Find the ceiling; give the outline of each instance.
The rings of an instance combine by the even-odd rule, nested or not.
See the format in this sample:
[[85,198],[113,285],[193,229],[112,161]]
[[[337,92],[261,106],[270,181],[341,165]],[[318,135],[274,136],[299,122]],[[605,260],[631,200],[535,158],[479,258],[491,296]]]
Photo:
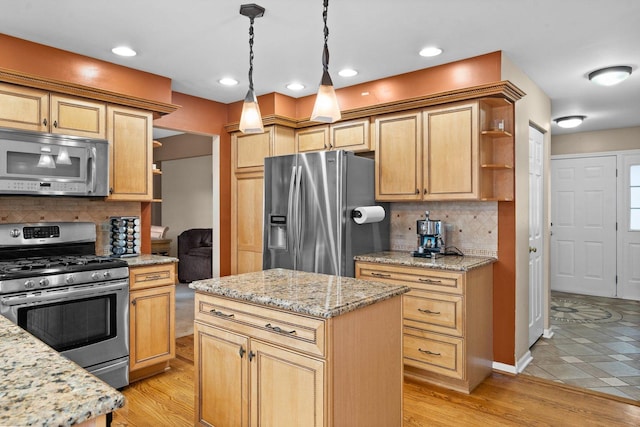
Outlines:
[[[580,127],[566,131],[553,124],[551,133],[556,134],[624,127],[640,126],[640,24],[640,0],[411,0],[332,0],[328,10],[330,62],[329,67],[335,87],[339,88],[500,50],[535,82],[552,99],[552,118],[568,115],[586,115],[586,119]],[[242,100],[247,90],[249,19],[239,14],[240,5],[246,1],[184,0],[111,0],[98,3],[84,0],[2,0],[0,31],[9,35],[172,78],[172,90],[225,103]],[[258,95],[275,92],[297,97],[315,94],[321,75],[321,60],[323,41],[322,0],[255,0],[266,9],[264,17],[255,19],[254,87]],[[630,65],[634,72],[628,80],[615,87],[599,87],[587,80],[588,72],[612,65]],[[139,54],[131,58],[121,58],[111,54],[111,48],[123,44],[134,48]],[[420,57],[417,52],[427,45],[436,45],[444,50],[442,55],[432,58]],[[348,66],[359,71],[357,76],[349,78],[339,77],[337,71]],[[240,81],[236,87],[224,87],[217,82],[221,77],[232,77]],[[293,81],[305,84],[305,90],[294,93],[284,86]]]

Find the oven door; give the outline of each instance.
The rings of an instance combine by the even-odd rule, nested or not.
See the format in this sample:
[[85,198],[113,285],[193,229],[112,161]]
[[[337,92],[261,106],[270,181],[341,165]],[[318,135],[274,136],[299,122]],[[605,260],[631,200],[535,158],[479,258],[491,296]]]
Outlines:
[[129,315],[128,294],[128,281],[126,280],[87,284],[36,292],[29,292],[7,296],[0,298],[0,310],[3,315],[69,359],[89,370],[92,366],[129,356],[128,319]]

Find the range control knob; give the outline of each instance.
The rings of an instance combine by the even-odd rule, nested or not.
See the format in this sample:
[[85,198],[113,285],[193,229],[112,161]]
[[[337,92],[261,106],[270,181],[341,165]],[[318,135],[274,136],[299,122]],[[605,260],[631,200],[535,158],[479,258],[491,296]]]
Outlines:
[[44,278],[39,281],[39,285],[42,287],[45,287],[49,285],[49,280],[46,278]]
[[71,284],[74,283],[75,279],[73,275],[70,274],[65,277],[65,281],[67,284]]
[[35,286],[35,282],[32,280],[28,280],[24,283],[25,289],[30,289],[34,287]]
[[106,270],[103,274],[105,279],[109,279],[111,276],[111,272],[107,270],[107,272]]
[[10,231],[10,237],[15,238],[20,237],[21,233],[21,231],[19,228],[15,228],[11,230]]
[[94,280],[100,280],[102,278],[102,274],[99,272],[95,272],[91,274],[91,278]]

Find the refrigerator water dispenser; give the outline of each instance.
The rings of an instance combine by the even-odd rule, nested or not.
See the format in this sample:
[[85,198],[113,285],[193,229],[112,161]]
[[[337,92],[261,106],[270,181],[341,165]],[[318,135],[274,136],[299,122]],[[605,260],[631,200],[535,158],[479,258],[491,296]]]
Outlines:
[[268,249],[274,249],[287,250],[287,217],[284,215],[269,215],[269,222]]

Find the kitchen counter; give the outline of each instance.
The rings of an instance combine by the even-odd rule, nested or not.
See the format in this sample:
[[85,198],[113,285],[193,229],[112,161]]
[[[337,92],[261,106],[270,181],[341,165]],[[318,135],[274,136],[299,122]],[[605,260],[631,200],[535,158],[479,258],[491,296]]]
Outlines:
[[124,396],[116,390],[86,371],[2,316],[0,316],[0,426],[11,425],[68,426],[78,424],[93,418],[110,413],[124,405]]
[[380,252],[358,255],[354,257],[355,261],[407,266],[456,271],[469,271],[495,262],[498,260],[492,257],[472,256],[452,256],[448,255],[437,258],[427,258],[413,257],[410,252],[398,251],[385,251]]
[[280,269],[273,269],[257,272],[191,282],[189,287],[199,291],[278,308],[298,313],[325,318],[331,318],[410,291],[409,287],[361,280],[352,278]]
[[133,257],[123,257],[122,259],[126,261],[129,265],[129,267],[133,267],[147,265],[152,265],[179,262],[178,258],[166,256],[157,255],[149,254],[143,254]]

